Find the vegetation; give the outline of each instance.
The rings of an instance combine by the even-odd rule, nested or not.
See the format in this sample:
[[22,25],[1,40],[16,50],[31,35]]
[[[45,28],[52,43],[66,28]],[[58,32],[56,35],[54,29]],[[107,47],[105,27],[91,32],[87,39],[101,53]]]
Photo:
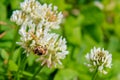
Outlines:
[[[14,10],[20,9],[20,2],[23,2],[23,0],[0,0],[0,80],[27,80],[32,79],[32,78],[36,73],[35,79],[38,80],[91,80],[91,78],[95,74],[90,72],[88,67],[84,64],[86,61],[85,55],[90,52],[90,51],[94,46],[98,48],[99,47],[104,48],[104,49],[109,51],[112,55],[112,68],[107,70],[108,74],[104,75],[99,73],[96,77],[97,77],[97,80],[120,80],[120,68],[119,70],[120,62],[120,1],[118,0],[98,0],[99,2],[94,1],[96,0],[37,0],[42,4],[44,3],[51,4],[58,6],[58,10],[63,12],[64,18],[62,25],[61,23],[61,25],[60,29],[56,30],[52,30],[52,32],[59,34],[64,37],[66,38],[67,44],[67,49],[69,52],[65,59],[62,60],[62,65],[58,68],[49,68],[45,66],[41,68],[41,63],[35,61],[35,55],[31,54],[27,57],[26,58],[26,54],[23,54],[24,50],[21,46],[17,45],[16,42],[20,41],[20,36],[18,33],[20,26],[19,26],[9,20]],[[39,70],[40,68],[40,72],[36,72]]]

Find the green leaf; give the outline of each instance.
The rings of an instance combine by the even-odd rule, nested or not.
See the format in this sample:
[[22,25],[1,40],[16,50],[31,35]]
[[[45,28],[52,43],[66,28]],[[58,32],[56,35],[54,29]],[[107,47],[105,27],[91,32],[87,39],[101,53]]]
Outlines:
[[14,36],[15,35],[13,35],[15,30],[14,29],[14,28],[9,27],[11,26],[2,26],[1,28],[4,32],[5,30],[5,34],[2,38],[2,40],[12,40]]
[[18,66],[16,64],[13,60],[10,60],[9,63],[9,70],[12,71],[17,71],[18,70]]
[[97,42],[99,42],[103,40],[103,35],[102,30],[100,26],[97,26],[93,24],[89,25],[84,25],[82,31],[83,29],[85,36],[86,34],[91,36],[91,38],[92,38]]
[[4,49],[0,49],[0,54],[3,59],[8,60],[9,55],[8,54]]
[[0,3],[2,3],[6,0],[0,0]]
[[71,16],[67,18],[65,24],[65,26],[63,27],[65,31],[63,32],[66,34],[63,34],[67,36],[65,37],[67,37],[69,42],[77,45],[80,45],[81,39],[81,29],[80,24],[82,23],[80,23],[82,19],[79,17],[76,19],[75,17]]
[[108,44],[108,50],[111,52],[115,52],[119,50],[120,48],[119,49],[120,42],[118,38],[113,36],[110,38],[109,46]]
[[19,52],[21,52],[21,49],[19,48],[17,49],[16,49],[12,56],[12,59],[15,63],[17,61],[20,55],[21,54],[23,54]]
[[0,41],[0,47],[5,49],[5,48],[9,49],[11,46],[11,42],[9,41]]
[[29,67],[30,66],[32,66],[35,60],[35,56],[32,52],[31,55],[30,53],[28,57],[27,58]]
[[20,8],[20,4],[21,0],[12,0],[10,1],[12,9],[15,9]]
[[0,4],[0,12],[1,10],[0,15],[0,20],[5,20],[7,15],[6,6],[1,3]]
[[104,15],[101,11],[100,9],[93,5],[87,5],[83,7],[81,11],[81,12],[84,16],[84,20],[83,24],[93,24],[100,25],[104,20]]
[[116,28],[113,29],[115,29],[115,33],[120,37],[120,24],[117,24]]
[[54,80],[74,80],[78,79],[78,73],[75,71],[71,69],[63,69],[59,71],[55,76]]

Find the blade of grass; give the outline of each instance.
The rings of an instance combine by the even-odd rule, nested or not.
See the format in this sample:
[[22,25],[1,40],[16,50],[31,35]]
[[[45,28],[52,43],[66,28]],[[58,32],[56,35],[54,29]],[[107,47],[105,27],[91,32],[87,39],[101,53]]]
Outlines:
[[18,65],[19,67],[17,72],[15,76],[17,80],[20,80],[20,76],[19,75],[20,71],[23,71],[23,68],[26,64],[27,58],[26,60],[26,56],[25,54],[22,60],[21,59],[21,55],[19,58]]
[[[26,71],[22,71],[21,74],[27,76],[32,77],[33,75],[33,74]],[[35,77],[39,79],[37,80],[40,80],[42,78],[38,76]],[[34,80],[34,79],[33,78],[33,80]]]
[[39,67],[38,69],[34,74],[31,79],[32,80],[34,80],[37,75],[38,73],[39,75],[39,73],[43,67],[43,66]]
[[17,39],[18,37],[18,31],[20,27],[16,26],[18,27],[15,27],[15,31],[14,36],[11,47],[9,51],[10,51],[10,55],[8,59],[8,64],[7,65],[6,72],[10,71],[8,70],[9,68],[9,62],[13,55],[13,52],[15,48]]

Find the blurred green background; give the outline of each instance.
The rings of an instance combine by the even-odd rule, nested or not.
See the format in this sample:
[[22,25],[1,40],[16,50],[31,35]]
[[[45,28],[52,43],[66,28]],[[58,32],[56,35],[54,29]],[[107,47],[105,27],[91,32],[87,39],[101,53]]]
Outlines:
[[[58,6],[59,11],[63,11],[64,19],[60,29],[55,31],[53,31],[61,35],[66,38],[69,52],[69,54],[63,61],[62,59],[63,64],[62,68],[54,69],[50,69],[46,67],[43,68],[41,72],[37,75],[36,80],[91,80],[91,75],[92,77],[93,73],[90,73],[88,68],[84,65],[85,61],[85,54],[91,51],[89,50],[95,46],[98,47],[102,47],[109,51],[112,55],[113,60],[112,63],[112,67],[107,75],[103,75],[99,74],[97,80],[120,80],[120,0],[68,0],[39,0],[41,4],[46,3],[50,4],[51,3],[54,5]],[[22,61],[24,54],[21,53],[23,53],[23,49],[21,49],[19,45],[16,44],[16,41],[19,41],[18,30],[18,26],[16,26],[14,22],[13,24],[10,20],[10,16],[11,16],[13,11],[17,9],[20,9],[20,2],[24,0],[0,0],[0,80],[13,80],[17,71],[18,71],[20,65],[24,64],[26,62],[22,62]],[[18,75],[19,77],[20,75],[21,80],[29,80],[29,79],[32,75],[39,67],[40,63],[36,63],[35,60],[34,56],[31,54],[27,59],[27,64],[23,72]],[[8,61],[9,59],[9,63],[8,65]],[[21,66],[22,68],[25,66]]]

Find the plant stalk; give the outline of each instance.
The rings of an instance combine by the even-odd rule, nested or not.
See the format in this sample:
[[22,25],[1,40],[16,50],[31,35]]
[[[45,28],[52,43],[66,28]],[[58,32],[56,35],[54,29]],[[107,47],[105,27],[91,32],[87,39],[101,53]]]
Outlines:
[[37,75],[38,73],[39,75],[39,73],[43,67],[42,65],[41,67],[39,67],[37,71],[36,71],[32,77],[32,79],[30,80],[34,80]]
[[93,75],[92,80],[98,80],[96,79],[98,71],[98,67],[97,67],[94,74]]

